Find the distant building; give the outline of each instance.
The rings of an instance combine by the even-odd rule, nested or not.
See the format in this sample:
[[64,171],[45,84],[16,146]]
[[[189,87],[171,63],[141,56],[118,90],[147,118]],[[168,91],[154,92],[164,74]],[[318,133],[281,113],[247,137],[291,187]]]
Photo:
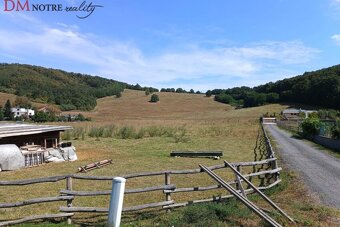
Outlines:
[[56,108],[49,106],[45,106],[40,108],[39,107],[38,112],[48,113],[49,114],[53,113],[55,116],[59,116],[61,113],[61,111]]
[[18,107],[13,107],[15,108],[11,108],[11,112],[13,113],[14,118],[19,117],[23,117],[30,118],[35,115],[35,111],[31,109],[22,108]]
[[262,124],[277,124],[277,119],[274,117],[262,117],[261,120]]
[[[286,119],[294,119],[303,118],[307,118],[309,114],[316,112],[318,111],[314,110],[307,110],[299,109],[289,108],[282,111],[282,116]],[[304,114],[304,117],[300,117],[303,116],[302,113]]]
[[75,121],[78,115],[74,114],[63,114],[65,115],[60,115],[60,116],[65,118],[69,120],[70,121]]
[[43,107],[38,109],[38,112],[49,113],[50,111],[48,107],[46,106]]

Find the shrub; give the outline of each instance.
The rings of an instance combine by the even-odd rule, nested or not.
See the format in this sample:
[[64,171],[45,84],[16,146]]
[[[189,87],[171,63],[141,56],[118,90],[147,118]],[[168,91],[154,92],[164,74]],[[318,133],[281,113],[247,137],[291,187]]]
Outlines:
[[153,94],[151,97],[150,102],[151,102],[155,103],[159,101],[159,98],[157,94]]
[[125,139],[130,139],[135,138],[136,134],[135,129],[131,127],[125,126],[121,128],[120,128],[117,133],[116,135],[118,138]]
[[187,139],[186,134],[187,132],[185,126],[184,126],[177,128],[177,129],[173,136],[175,140],[176,143],[182,142],[186,142],[188,141],[188,137]]
[[310,138],[314,136],[319,134],[320,129],[322,125],[322,124],[318,118],[316,118],[312,117],[314,118],[310,118],[304,119],[304,120],[301,125],[302,131],[303,136],[307,138]]
[[36,113],[32,118],[33,121],[38,122],[48,122],[50,120],[49,115],[48,113],[40,112],[36,112]]

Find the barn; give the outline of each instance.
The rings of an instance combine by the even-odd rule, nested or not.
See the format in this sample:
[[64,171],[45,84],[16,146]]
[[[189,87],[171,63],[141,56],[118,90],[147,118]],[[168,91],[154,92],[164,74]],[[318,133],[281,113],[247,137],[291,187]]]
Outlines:
[[45,125],[25,124],[0,124],[0,144],[14,144],[20,147],[28,145],[39,145],[42,147],[47,148],[56,147],[60,140],[60,133],[66,130],[72,129],[72,126]]
[[60,135],[62,131],[73,129],[69,126],[46,125],[24,124],[0,124],[0,170],[14,170],[26,167],[38,166],[47,162],[70,160],[72,161],[77,159],[75,152],[75,148],[70,143],[60,144]]

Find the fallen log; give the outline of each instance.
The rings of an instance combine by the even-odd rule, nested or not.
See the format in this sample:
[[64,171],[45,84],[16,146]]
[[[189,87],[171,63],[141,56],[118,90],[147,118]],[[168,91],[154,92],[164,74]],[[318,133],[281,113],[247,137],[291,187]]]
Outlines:
[[88,165],[78,167],[78,172],[85,172],[85,173],[91,170],[92,170],[103,167],[107,165],[112,164],[112,159],[108,159],[110,160],[103,160],[98,162],[87,164]]

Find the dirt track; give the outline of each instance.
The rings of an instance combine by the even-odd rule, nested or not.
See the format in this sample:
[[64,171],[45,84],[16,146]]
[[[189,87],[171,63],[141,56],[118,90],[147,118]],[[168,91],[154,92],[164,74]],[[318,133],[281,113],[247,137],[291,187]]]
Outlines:
[[288,133],[280,129],[275,125],[267,125],[266,128],[269,132],[271,136],[276,142],[278,145],[279,152],[284,162],[291,168],[299,173],[312,193],[318,197],[319,197],[321,202],[327,205],[340,208],[340,159],[331,156],[319,150],[308,143],[293,137]]

